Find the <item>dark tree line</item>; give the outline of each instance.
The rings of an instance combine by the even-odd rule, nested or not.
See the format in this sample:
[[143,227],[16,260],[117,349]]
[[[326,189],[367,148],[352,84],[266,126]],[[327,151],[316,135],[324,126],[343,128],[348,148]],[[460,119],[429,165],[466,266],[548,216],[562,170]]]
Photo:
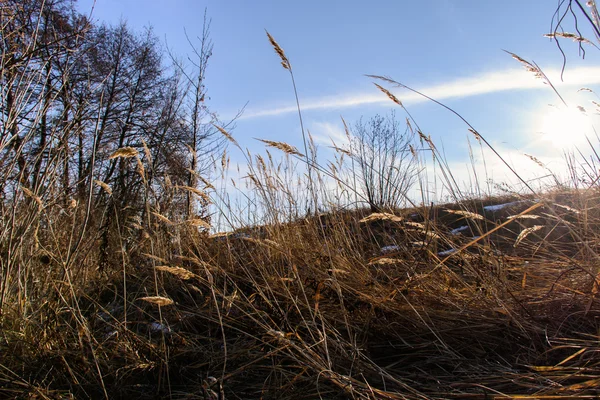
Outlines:
[[[92,208],[99,209],[109,204],[119,209],[127,208],[138,214],[144,212],[143,205],[152,199],[162,213],[161,201],[180,217],[191,217],[205,212],[204,207],[189,191],[170,190],[167,185],[157,183],[158,178],[170,182],[170,187],[185,186],[202,190],[209,176],[209,167],[213,155],[221,150],[223,143],[212,124],[217,121],[205,104],[206,89],[204,83],[206,67],[212,51],[207,23],[187,68],[167,55],[151,28],[135,33],[123,22],[115,26],[96,25],[76,11],[72,0],[4,0],[0,5],[1,46],[0,83],[0,195],[6,202],[16,198],[19,188],[24,188],[38,198],[66,203],[75,200],[84,203],[91,201]],[[137,152],[136,159],[110,156],[123,147]]]

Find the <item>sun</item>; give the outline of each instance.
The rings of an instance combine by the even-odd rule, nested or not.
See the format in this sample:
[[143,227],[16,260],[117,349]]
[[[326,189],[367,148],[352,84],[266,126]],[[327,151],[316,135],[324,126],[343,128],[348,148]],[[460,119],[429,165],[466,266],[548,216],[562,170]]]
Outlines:
[[580,145],[584,143],[586,136],[589,137],[593,134],[592,122],[584,110],[577,107],[567,107],[549,106],[542,114],[537,125],[537,131],[542,134],[544,140],[551,143],[555,146],[561,148]]

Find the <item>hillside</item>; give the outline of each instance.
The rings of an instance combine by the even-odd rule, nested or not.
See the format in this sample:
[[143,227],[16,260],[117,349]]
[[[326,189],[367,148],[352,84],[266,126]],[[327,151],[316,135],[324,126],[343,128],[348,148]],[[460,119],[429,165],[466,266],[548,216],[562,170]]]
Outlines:
[[[32,313],[25,322],[4,315],[2,365],[20,376],[4,373],[2,393],[41,398],[81,397],[144,398],[167,395],[179,398],[227,398],[512,398],[554,398],[568,396],[596,396],[600,366],[596,357],[600,303],[597,297],[599,281],[595,253],[598,242],[597,193],[553,192],[538,198],[498,198],[474,199],[461,203],[372,214],[367,211],[344,211],[223,235],[192,234],[189,229],[167,229],[179,246],[171,247],[156,237],[153,244],[142,242],[123,267],[98,273],[93,262],[65,277],[54,261],[37,260],[34,273],[43,284],[35,285],[27,300]],[[24,322],[28,329],[16,335]]]
[[[554,122],[552,151],[562,153],[546,164],[532,155],[504,146],[501,136],[479,131],[451,107],[386,76],[368,75],[379,97],[315,101],[307,110],[381,105],[381,98],[398,110],[349,123],[341,118],[339,130],[313,116],[313,123],[335,136],[337,143],[310,134],[289,58],[270,32],[262,39],[274,49],[296,104],[248,114],[250,118],[271,118],[263,125],[293,140],[252,139],[258,151],[248,149],[232,133],[243,112],[224,121],[210,108],[204,75],[213,49],[207,12],[198,41],[187,39],[191,49],[187,64],[164,47],[151,28],[135,33],[123,19],[113,27],[76,12],[72,0],[4,0],[0,2],[0,332],[0,397],[23,399],[415,399],[588,399],[600,397],[600,138],[588,133],[594,117],[600,114],[600,103],[570,106],[536,63],[508,53],[563,103],[547,121]],[[547,39],[574,39],[578,46],[594,44],[578,33],[583,21],[600,42],[600,17],[595,2],[559,1]],[[467,143],[439,142],[423,130],[397,94],[401,89],[413,106],[425,99],[458,121]],[[534,88],[530,81],[504,82],[518,73],[487,74],[484,84],[471,77],[430,88],[446,100]],[[275,117],[297,113],[298,124],[280,131]],[[448,143],[467,152],[469,159],[451,160]],[[552,147],[527,131],[527,146]],[[512,119],[496,115],[492,125]],[[512,110],[521,119],[521,100]],[[578,35],[562,30],[573,23]],[[598,98],[591,88],[577,90]],[[255,137],[249,128],[239,138]],[[579,147],[565,147],[577,138]],[[493,179],[508,173],[507,181]],[[515,158],[526,158],[526,168]]]

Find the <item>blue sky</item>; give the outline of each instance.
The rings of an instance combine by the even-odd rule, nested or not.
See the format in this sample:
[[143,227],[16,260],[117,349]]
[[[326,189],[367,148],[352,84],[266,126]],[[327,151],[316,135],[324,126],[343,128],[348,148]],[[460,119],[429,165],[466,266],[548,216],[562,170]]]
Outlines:
[[[557,1],[537,0],[478,1],[474,0],[386,1],[369,2],[350,0],[261,1],[97,0],[93,13],[94,19],[114,24],[124,18],[134,30],[151,25],[157,35],[181,56],[190,52],[183,29],[192,37],[200,35],[205,6],[212,21],[211,32],[214,50],[207,73],[209,106],[225,118],[234,114],[248,102],[246,111],[232,133],[243,147],[259,152],[261,147],[253,138],[285,141],[302,149],[302,140],[289,76],[266,38],[265,29],[269,31],[283,48],[292,64],[307,127],[319,143],[326,145],[329,136],[340,138],[342,131],[341,115],[349,123],[378,114],[384,114],[395,107],[364,74],[385,75],[437,98],[463,115],[521,171],[536,175],[536,166],[522,154],[531,154],[558,168],[563,148],[579,136],[570,131],[561,136],[559,132],[539,132],[562,126],[571,131],[574,123],[560,125],[549,104],[559,104],[558,97],[502,50],[511,51],[528,60],[534,60],[551,78],[569,103],[589,107],[594,94],[577,92],[580,87],[598,88],[600,82],[599,51],[588,46],[586,60],[581,60],[575,43],[563,39],[562,43],[568,59],[564,85],[557,76],[563,60],[555,44],[541,35],[548,33]],[[432,103],[422,101],[406,91],[394,90],[426,133],[442,148],[459,175],[468,169],[468,128],[454,116]],[[487,159],[491,175],[502,180],[505,172],[495,160]],[[79,0],[79,10],[88,14],[94,1]],[[593,39],[589,29],[583,33]]]

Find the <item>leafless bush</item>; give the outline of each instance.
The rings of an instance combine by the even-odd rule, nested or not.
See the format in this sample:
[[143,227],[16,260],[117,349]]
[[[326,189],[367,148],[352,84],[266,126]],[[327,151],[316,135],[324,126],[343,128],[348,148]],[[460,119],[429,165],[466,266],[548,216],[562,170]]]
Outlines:
[[373,211],[400,206],[416,179],[417,166],[410,148],[413,139],[413,135],[409,128],[402,129],[393,112],[385,117],[377,115],[367,121],[359,120],[351,130],[352,136],[351,153],[359,171],[354,172],[358,175],[360,187],[369,205]]

